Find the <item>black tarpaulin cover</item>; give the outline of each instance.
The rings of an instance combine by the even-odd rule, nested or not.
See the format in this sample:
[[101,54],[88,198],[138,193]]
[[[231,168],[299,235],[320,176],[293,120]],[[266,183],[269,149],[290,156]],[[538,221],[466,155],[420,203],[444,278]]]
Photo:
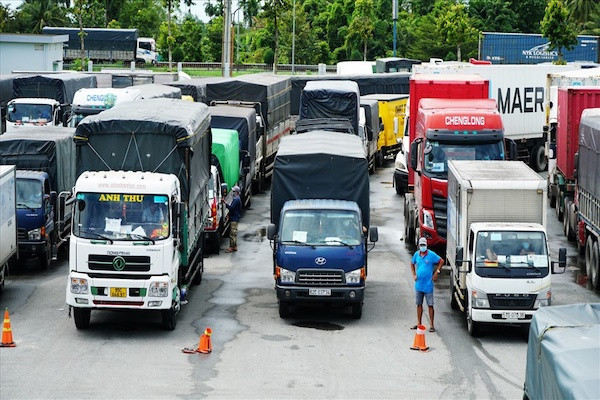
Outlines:
[[18,77],[13,80],[13,94],[15,98],[49,98],[57,100],[61,104],[71,104],[76,91],[83,88],[97,88],[97,81],[95,76],[90,74],[68,73],[61,73],[59,74],[37,75],[32,76]]
[[247,151],[250,156],[252,173],[253,174],[255,168],[256,150],[256,112],[254,108],[247,107],[227,106],[211,106],[208,108],[211,116],[211,128],[232,129],[238,131],[239,145],[240,151]]
[[[137,29],[113,29],[91,28],[85,28],[82,30],[87,34],[84,38],[84,44],[85,50],[119,50],[135,52],[137,47],[137,43],[138,33]],[[48,27],[42,27],[42,34],[68,35],[69,39],[67,43],[70,50],[79,50],[81,47],[79,34],[80,28]]]
[[167,85],[180,88],[182,95],[188,95],[192,97],[195,102],[201,102],[206,103],[206,87],[208,83],[216,83],[225,81],[229,78],[219,77],[208,77],[204,78],[197,78],[187,79],[166,83]]
[[315,131],[296,135],[286,136],[281,140],[274,164],[274,169],[271,188],[271,221],[278,227],[281,209],[287,200],[307,199],[322,199],[347,200],[356,202],[361,209],[363,225],[369,227],[369,187],[368,164],[361,140],[358,136],[342,133],[323,131]]
[[315,118],[313,119],[302,119],[297,121],[296,126],[296,133],[305,133],[310,131],[321,130],[345,133],[355,134],[354,130],[349,120],[344,118]]
[[13,99],[13,80],[18,77],[23,75],[9,74],[0,74],[0,106],[5,106],[8,102]]
[[87,117],[77,126],[75,138],[76,148],[76,170],[78,175],[85,171],[121,170],[157,172],[176,175],[180,181],[184,200],[195,200],[199,193],[203,191],[210,174],[211,139],[210,130],[210,116],[207,105],[182,100],[161,98],[135,101],[123,103],[96,115]]
[[322,81],[316,82],[312,81],[307,83],[301,95],[299,119],[326,118],[347,118],[353,126],[354,132],[358,132],[360,97],[360,93],[358,85],[354,82],[350,81]]
[[368,135],[370,141],[373,140],[377,141],[379,136],[380,131],[379,116],[379,112],[378,101],[374,99],[367,99],[361,96],[360,101],[360,106],[365,109],[366,125]]
[[134,89],[140,91],[140,95],[142,99],[165,98],[170,98],[181,99],[182,93],[182,89],[168,85],[159,84],[153,83],[147,84],[135,85],[127,87],[129,89]]
[[290,99],[291,85],[289,76],[279,76],[271,74],[248,74],[225,80],[221,82],[209,83],[206,88],[207,104],[209,104],[213,101],[228,101],[228,100],[260,103],[260,107],[257,111],[265,122],[266,128],[271,129],[277,124],[288,119],[290,115]]
[[589,192],[597,198],[600,198],[600,107],[593,109],[587,109],[582,112],[579,129],[579,155],[578,178],[578,185]]
[[349,80],[357,83],[359,87],[360,93],[362,95],[381,93],[394,94],[409,94],[409,82],[411,74],[406,72],[398,73],[379,73],[367,75],[355,75],[351,76],[337,75],[307,76],[293,76],[291,79],[291,106],[290,110],[292,115],[299,115],[300,101],[301,93],[307,82],[311,81],[334,80]]
[[600,375],[599,371],[600,359],[600,303],[589,303],[542,307],[534,314],[529,331],[525,384],[525,394],[531,399],[598,399],[600,392]]
[[71,190],[76,181],[75,168],[75,146],[73,141],[74,129],[70,128],[47,126],[49,127],[20,127],[0,136],[0,165],[15,165],[18,170],[31,170],[47,172],[50,178],[51,189],[57,192]]

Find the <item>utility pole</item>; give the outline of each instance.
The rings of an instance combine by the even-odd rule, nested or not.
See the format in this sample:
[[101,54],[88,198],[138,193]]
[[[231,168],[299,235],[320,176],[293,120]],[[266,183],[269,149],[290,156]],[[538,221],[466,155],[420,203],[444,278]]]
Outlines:
[[224,0],[224,22],[223,35],[222,58],[222,68],[224,77],[230,77],[231,75],[230,69],[231,59],[231,0]]
[[296,74],[295,73],[295,32],[296,12],[296,0],[293,0],[293,21],[292,42],[292,56],[291,54],[292,62],[292,75]]
[[396,57],[397,51],[396,53],[397,35],[397,29],[398,9],[398,0],[393,0],[392,4],[393,6],[393,13],[392,11],[393,17],[393,57]]

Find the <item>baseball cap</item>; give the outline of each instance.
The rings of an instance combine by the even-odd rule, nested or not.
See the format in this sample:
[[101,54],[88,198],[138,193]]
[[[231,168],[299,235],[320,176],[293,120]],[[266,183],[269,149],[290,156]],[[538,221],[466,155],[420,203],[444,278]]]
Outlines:
[[421,237],[418,242],[419,245],[427,245],[427,241],[425,237]]
[[240,190],[239,185],[238,187],[237,185],[233,187],[232,190],[234,192],[240,193]]

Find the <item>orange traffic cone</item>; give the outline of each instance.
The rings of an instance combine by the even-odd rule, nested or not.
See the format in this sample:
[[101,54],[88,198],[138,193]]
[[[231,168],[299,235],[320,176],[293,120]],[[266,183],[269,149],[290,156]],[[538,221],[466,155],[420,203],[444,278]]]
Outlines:
[[210,337],[212,333],[211,327],[207,327],[203,334],[201,335],[197,352],[206,354],[212,352],[212,346]]
[[12,330],[11,328],[9,315],[8,308],[5,309],[3,328],[2,331],[2,342],[0,343],[0,347],[15,347],[16,345],[13,340],[12,335]]
[[416,334],[415,334],[413,346],[409,347],[414,350],[419,350],[424,352],[428,351],[429,347],[427,345],[426,347],[425,337],[426,327],[423,325],[418,325]]

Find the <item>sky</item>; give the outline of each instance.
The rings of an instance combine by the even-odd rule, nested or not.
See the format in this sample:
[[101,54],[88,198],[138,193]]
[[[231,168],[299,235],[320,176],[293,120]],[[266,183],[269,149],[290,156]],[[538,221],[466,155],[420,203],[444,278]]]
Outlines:
[[[205,4],[209,1],[205,0],[194,0],[194,5],[190,8],[191,13],[197,17],[204,22],[208,22],[209,20],[208,16],[205,14],[204,10]],[[3,5],[9,5],[12,9],[16,9],[24,0],[0,0]],[[183,12],[187,12],[187,7],[182,5],[180,9]],[[233,0],[233,7],[234,11],[237,7],[237,1]]]

